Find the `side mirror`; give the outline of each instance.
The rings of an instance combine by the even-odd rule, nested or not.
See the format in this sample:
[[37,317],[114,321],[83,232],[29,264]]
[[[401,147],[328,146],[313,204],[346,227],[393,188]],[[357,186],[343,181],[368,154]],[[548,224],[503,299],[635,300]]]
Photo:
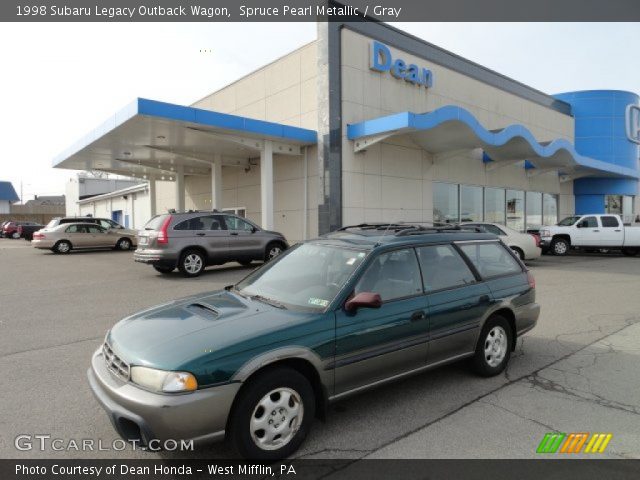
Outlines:
[[256,233],[258,230],[254,225],[251,230],[251,233]]
[[585,226],[585,222],[583,221],[581,221],[576,224],[576,228],[584,228]]
[[382,301],[381,297],[378,293],[366,292],[360,292],[352,298],[345,303],[344,307],[347,312],[355,312],[359,308],[380,308],[382,305]]

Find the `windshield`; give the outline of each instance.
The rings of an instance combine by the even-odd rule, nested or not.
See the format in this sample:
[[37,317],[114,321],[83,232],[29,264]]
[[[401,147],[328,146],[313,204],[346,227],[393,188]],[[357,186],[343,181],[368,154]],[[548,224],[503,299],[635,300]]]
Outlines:
[[353,273],[366,257],[367,251],[315,244],[302,244],[288,252],[275,262],[256,271],[236,285],[235,290],[244,296],[254,297],[267,303],[278,304],[282,307],[308,311],[322,311],[329,305]]
[[560,221],[557,225],[560,226],[570,226],[577,222],[580,217],[581,216],[569,216],[571,217],[567,217]]

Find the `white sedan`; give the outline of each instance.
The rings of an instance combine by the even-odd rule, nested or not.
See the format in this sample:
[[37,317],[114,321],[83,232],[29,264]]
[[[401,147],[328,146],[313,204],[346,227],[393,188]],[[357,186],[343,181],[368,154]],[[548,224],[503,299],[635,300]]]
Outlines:
[[539,258],[541,255],[541,249],[539,245],[539,239],[535,236],[531,234],[519,232],[501,224],[484,222],[462,222],[461,226],[471,226],[478,227],[489,233],[499,236],[504,243],[508,246],[518,255],[521,260],[530,260]]

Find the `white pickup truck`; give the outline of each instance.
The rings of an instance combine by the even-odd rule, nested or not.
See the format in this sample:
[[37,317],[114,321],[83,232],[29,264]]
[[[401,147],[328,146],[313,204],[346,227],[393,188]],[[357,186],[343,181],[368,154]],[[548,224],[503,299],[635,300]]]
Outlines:
[[555,255],[566,255],[571,248],[580,249],[610,249],[621,250],[624,255],[633,256],[640,253],[640,226],[624,226],[620,216],[612,214],[587,214],[567,217],[554,226],[543,226],[540,230],[541,247],[543,252],[549,251]]

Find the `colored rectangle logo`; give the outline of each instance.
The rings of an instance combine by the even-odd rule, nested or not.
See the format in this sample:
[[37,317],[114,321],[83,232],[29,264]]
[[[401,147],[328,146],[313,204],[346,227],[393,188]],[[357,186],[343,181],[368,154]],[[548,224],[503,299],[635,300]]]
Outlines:
[[547,432],[544,436],[537,448],[535,453],[542,454],[554,454],[558,453],[563,454],[594,453],[604,453],[613,436],[611,433],[603,433],[575,432],[571,433],[551,432]]

